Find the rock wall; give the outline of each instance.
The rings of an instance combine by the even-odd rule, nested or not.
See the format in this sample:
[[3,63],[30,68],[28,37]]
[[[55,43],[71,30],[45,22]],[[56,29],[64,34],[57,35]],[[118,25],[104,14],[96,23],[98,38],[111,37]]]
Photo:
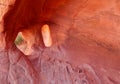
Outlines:
[[[120,37],[119,39],[120,33],[120,5],[119,7],[120,1],[118,0],[60,0],[37,0],[33,2],[33,0],[16,0],[14,4],[11,1],[12,5],[6,5],[8,6],[2,9],[7,10],[7,13],[1,10],[0,14],[5,15],[1,17],[1,23],[0,44],[1,48],[0,53],[0,80],[1,84],[120,84],[120,67],[119,69],[120,63]],[[24,50],[22,51],[19,50],[14,43],[16,37],[19,32],[22,32],[24,37],[27,42],[31,42],[33,52],[28,55],[23,54]],[[53,40],[53,45],[50,47],[45,47],[41,34],[41,28],[44,24],[48,24],[50,26],[51,36]],[[1,4],[3,0],[1,0],[0,2]],[[7,1],[3,3],[9,3]]]

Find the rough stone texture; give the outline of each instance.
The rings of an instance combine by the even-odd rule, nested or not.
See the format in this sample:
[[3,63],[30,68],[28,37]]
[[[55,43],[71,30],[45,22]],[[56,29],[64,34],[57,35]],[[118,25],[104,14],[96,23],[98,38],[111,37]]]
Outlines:
[[[120,55],[120,1],[118,0],[58,0],[37,0],[33,2],[33,0],[17,0],[12,10],[7,13],[4,17],[4,32],[1,31],[0,42],[1,49],[0,52],[0,83],[3,84],[120,84]],[[27,38],[26,41],[31,42],[33,51],[29,56],[24,55],[14,44],[14,41],[19,31],[24,33],[22,34]],[[42,41],[40,30],[41,27],[44,23],[49,24],[52,35],[53,41],[53,45],[49,48],[45,47]],[[2,20],[2,27],[3,25],[3,18]],[[0,12],[1,14],[4,12]]]

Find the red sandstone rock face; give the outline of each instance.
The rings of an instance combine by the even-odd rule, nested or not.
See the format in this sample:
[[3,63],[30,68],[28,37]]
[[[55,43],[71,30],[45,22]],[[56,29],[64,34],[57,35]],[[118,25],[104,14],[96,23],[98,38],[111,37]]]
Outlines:
[[[120,37],[119,39],[120,33],[120,8],[119,4],[120,4],[119,0],[61,0],[37,0],[34,2],[31,0],[23,0],[16,2],[15,8],[7,13],[4,18],[4,31],[1,43],[3,45],[5,39],[6,43],[6,47],[1,49],[0,58],[0,82],[3,84],[120,84],[120,67],[119,69],[120,63]],[[14,44],[14,41],[18,33],[19,32],[23,32],[29,42],[31,41],[31,38],[33,38],[31,44],[33,45],[32,50],[33,48],[33,53],[29,56],[24,55]],[[41,32],[40,32],[42,24],[49,24],[51,32],[53,41],[53,45],[49,48],[45,47],[42,41]]]

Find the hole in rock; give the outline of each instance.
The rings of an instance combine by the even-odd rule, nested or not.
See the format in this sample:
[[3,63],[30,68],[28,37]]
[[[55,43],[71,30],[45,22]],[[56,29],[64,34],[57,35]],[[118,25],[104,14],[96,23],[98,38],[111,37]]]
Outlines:
[[25,37],[22,32],[19,32],[15,40],[15,42],[14,42],[18,49],[24,53],[26,55],[30,55],[32,53],[32,49],[30,43],[29,45],[29,40],[25,38]]

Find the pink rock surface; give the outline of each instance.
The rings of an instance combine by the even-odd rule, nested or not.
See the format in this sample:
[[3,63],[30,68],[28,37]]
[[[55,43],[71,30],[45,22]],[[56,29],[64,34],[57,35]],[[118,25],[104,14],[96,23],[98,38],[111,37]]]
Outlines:
[[[16,0],[15,5],[5,14],[4,19],[4,32],[1,33],[0,41],[1,45],[5,45],[1,48],[0,55],[0,84],[120,84],[120,44],[120,5],[119,7],[120,1],[118,0],[61,0],[37,0],[33,2],[33,0]],[[19,31],[24,33],[22,34],[27,37],[26,41],[31,41],[31,38],[36,38],[32,41],[33,47],[32,45],[33,53],[28,56],[25,55],[15,46],[14,41]],[[43,24],[49,24],[51,32],[53,41],[53,46],[46,48],[43,43],[40,31]]]

